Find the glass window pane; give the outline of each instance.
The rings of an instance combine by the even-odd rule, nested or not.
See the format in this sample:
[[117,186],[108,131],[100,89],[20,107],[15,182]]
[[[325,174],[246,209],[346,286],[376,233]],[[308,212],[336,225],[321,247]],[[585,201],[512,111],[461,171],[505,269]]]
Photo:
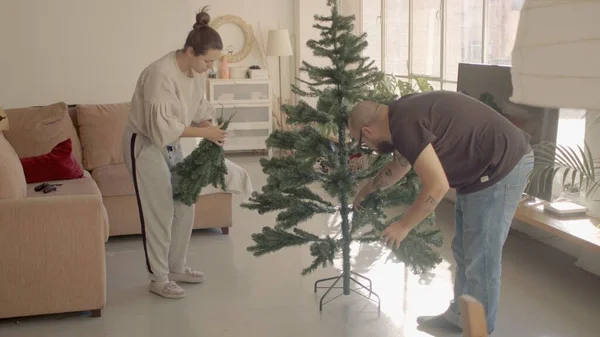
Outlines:
[[[433,90],[441,90],[441,82],[432,80],[428,80],[429,84],[433,87]],[[418,88],[416,84],[415,83],[415,88]]]
[[445,39],[445,69],[444,80],[451,81],[457,81],[458,64],[462,62],[469,63],[482,63],[483,42],[482,38],[483,18],[483,0],[447,0],[446,4]]
[[381,1],[377,0],[362,0],[362,26],[363,32],[367,34],[366,40],[367,39],[368,45],[363,54],[375,62],[375,66],[382,70],[381,63],[382,33],[381,20],[380,16],[381,14]]
[[385,55],[384,59],[385,65],[384,72],[398,75],[408,75],[409,17],[409,0],[385,0],[384,23]]
[[520,15],[520,11],[523,4],[523,0],[487,0],[487,5],[486,49],[484,63],[498,65],[511,65],[511,56]]
[[457,83],[449,82],[444,82],[443,85],[443,90],[452,91],[456,92],[457,90]]
[[412,30],[413,35],[412,40],[412,72],[415,74],[432,76],[436,77],[440,77],[441,28],[440,5],[441,0],[420,0],[418,1],[413,1],[412,16],[413,21]]

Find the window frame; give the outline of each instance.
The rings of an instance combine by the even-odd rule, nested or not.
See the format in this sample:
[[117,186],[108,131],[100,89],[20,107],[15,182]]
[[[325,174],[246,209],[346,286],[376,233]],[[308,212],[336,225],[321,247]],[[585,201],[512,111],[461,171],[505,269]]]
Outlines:
[[[413,46],[414,24],[413,11],[414,1],[420,0],[407,0],[409,4],[408,23],[408,40],[407,71],[408,75],[400,75],[388,73],[385,68],[386,50],[386,44],[383,37],[381,43],[381,70],[385,73],[400,78],[409,78],[417,76],[432,81],[439,82],[442,90],[445,88],[445,84],[450,84],[457,85],[457,80],[449,80],[445,78],[446,62],[445,60],[446,54],[445,42],[446,38],[446,16],[447,0],[440,0],[440,76],[425,75],[413,72],[412,66],[413,54]],[[487,14],[488,10],[488,0],[480,0],[482,3],[482,29],[481,52],[481,63],[485,65],[486,59],[486,53],[488,22]],[[385,37],[386,2],[390,0],[379,0],[381,11],[376,21],[380,22],[381,35]],[[358,15],[359,19],[359,30],[361,34],[364,32],[363,25],[363,6],[365,1],[374,2],[377,0],[361,0],[359,4],[360,15]]]

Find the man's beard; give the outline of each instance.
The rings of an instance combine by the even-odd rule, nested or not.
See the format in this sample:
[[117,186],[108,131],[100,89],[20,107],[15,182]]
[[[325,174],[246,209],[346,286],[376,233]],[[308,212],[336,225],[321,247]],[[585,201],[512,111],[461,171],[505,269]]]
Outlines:
[[382,154],[388,154],[392,153],[395,149],[394,145],[386,141],[382,141],[384,142],[380,142],[377,147],[377,152],[381,153]]

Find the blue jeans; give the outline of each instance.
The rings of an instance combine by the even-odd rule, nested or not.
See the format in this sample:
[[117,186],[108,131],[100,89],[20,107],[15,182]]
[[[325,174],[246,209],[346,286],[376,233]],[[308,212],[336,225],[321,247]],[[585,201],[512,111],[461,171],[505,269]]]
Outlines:
[[527,176],[533,167],[534,153],[530,150],[518,163],[508,175],[495,184],[485,189],[467,194],[457,194],[455,210],[456,224],[456,232],[451,245],[456,265],[454,288],[454,299],[451,303],[449,308],[444,314],[445,318],[457,326],[462,327],[458,297],[464,294],[472,296],[482,303],[486,313],[488,332],[491,333],[494,329],[500,294],[501,266],[502,250],[518,205],[527,183]]

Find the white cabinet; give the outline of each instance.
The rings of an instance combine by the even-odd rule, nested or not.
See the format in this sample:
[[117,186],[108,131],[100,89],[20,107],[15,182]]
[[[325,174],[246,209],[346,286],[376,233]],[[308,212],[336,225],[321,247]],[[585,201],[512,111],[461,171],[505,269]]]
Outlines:
[[207,91],[207,97],[216,110],[216,117],[222,116],[226,121],[235,113],[228,129],[228,136],[224,147],[224,151],[240,151],[263,150],[267,149],[265,142],[272,131],[272,116],[271,85],[270,80],[244,79],[208,79]]

